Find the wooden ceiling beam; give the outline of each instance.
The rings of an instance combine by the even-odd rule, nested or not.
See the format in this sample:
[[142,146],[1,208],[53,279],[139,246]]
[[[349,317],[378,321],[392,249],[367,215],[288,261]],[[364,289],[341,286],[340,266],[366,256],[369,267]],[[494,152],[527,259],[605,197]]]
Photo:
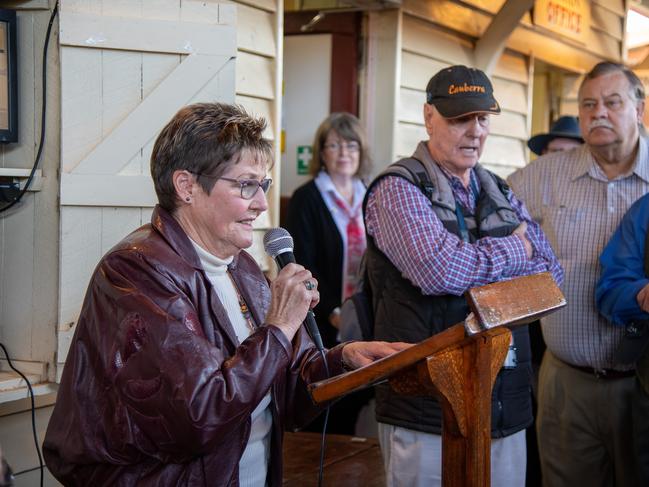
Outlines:
[[492,73],[500,57],[511,34],[515,30],[524,14],[532,8],[535,0],[507,0],[495,16],[479,40],[477,41],[474,52],[474,65],[489,75]]

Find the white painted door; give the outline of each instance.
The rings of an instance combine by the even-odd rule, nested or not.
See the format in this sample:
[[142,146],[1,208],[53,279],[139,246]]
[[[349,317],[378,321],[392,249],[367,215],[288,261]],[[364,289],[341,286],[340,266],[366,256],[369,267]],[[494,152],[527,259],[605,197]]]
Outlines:
[[235,6],[192,0],[62,0],[60,14],[61,82],[61,183],[60,194],[61,228],[59,332],[58,363],[64,362],[68,345],[91,273],[102,255],[129,232],[148,221],[156,200],[149,172],[149,159],[154,141],[159,131],[180,107],[196,101],[235,102],[235,71],[236,53]]
[[312,144],[315,133],[319,125],[330,113],[331,56],[332,46],[332,34],[323,34],[319,35],[284,36],[284,70],[283,127],[285,138],[285,150],[281,157],[282,169],[281,195],[290,197],[296,188],[311,178],[300,170],[308,164],[311,154],[308,149]]

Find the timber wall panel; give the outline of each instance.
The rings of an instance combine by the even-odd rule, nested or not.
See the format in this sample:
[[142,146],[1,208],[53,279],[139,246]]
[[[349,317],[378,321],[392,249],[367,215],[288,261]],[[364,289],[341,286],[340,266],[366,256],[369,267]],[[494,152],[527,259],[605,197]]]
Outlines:
[[264,11],[241,4],[237,2],[237,45],[239,49],[250,52],[269,57],[275,57],[277,53],[277,49],[278,41],[276,37],[275,20],[276,14]]
[[491,167],[498,166],[515,169],[524,166],[526,162],[525,146],[526,140],[516,139],[508,136],[498,135],[493,133],[488,136],[483,149],[483,153],[481,159],[484,165]]
[[591,4],[595,4],[621,17],[623,17],[625,13],[625,9],[624,0],[591,0]]
[[[46,365],[53,361],[56,344],[55,329],[57,305],[58,235],[58,217],[56,198],[58,193],[57,174],[59,154],[59,128],[57,108],[59,103],[58,53],[56,47],[58,24],[54,21],[47,58],[47,110],[45,143],[39,166],[42,171],[38,191],[30,191],[25,194],[20,203],[0,215],[0,340],[7,348],[11,359],[18,363],[34,363],[42,380],[48,372]],[[0,144],[0,167],[11,169],[30,169],[34,163],[41,127],[42,91],[42,52],[50,14],[48,2],[38,0],[26,2],[4,2],[3,7],[17,9],[18,37],[18,102],[19,108],[18,143]],[[3,361],[0,368],[7,370]]]
[[[279,120],[281,83],[277,86],[282,72],[280,65],[281,57],[282,34],[280,26],[283,18],[283,11],[279,2],[274,0],[247,0],[243,2],[237,2],[237,41],[238,51],[236,63],[236,94],[235,101],[240,104],[252,115],[264,117],[267,122],[266,137],[275,142],[275,161],[280,160],[279,146],[280,132]],[[279,194],[280,164],[276,163],[270,172],[270,176],[276,183],[268,193],[269,209],[254,222],[255,233],[253,246],[249,250],[264,269],[269,269],[270,262],[263,249],[263,235],[266,230],[279,224]]]
[[[453,64],[472,65],[472,47],[467,41],[443,31],[431,23],[403,14],[403,33],[401,79],[398,96],[398,105],[395,147],[397,157],[409,156],[419,141],[428,138],[423,123],[423,105],[425,101],[425,88],[431,76],[436,72]],[[526,57],[506,50],[499,60],[491,78],[495,95],[501,106],[502,114],[491,116],[491,134],[488,138],[481,159],[484,165],[491,168],[497,166],[499,173],[504,174],[524,165],[527,161],[525,147],[528,136],[528,96],[529,74]]]
[[[266,117],[270,125],[265,136],[279,140],[277,85],[276,79],[279,44],[277,22],[282,10],[274,0],[247,0],[243,2],[225,2],[189,0],[66,0],[65,7],[68,12],[116,17],[142,18],[144,22],[152,20],[183,22],[236,24],[237,58],[225,68],[232,74],[232,83],[227,82],[230,76],[221,76],[195,96],[190,102],[222,99],[221,93],[231,93],[230,101],[239,102],[251,112]],[[159,87],[184,60],[182,54],[107,49],[97,50],[66,46],[62,54],[75,60],[65,58],[63,104],[71,109],[63,111],[64,171],[70,171]],[[62,218],[61,229],[64,246],[61,256],[59,330],[59,362],[63,361],[90,275],[100,258],[108,249],[132,230],[149,221],[151,206],[66,206],[61,207]],[[130,160],[118,162],[123,165],[115,176],[105,175],[107,187],[118,179],[129,182],[120,187],[114,198],[136,192],[140,179],[149,175],[149,160],[155,136]],[[264,230],[270,227],[274,216],[267,213],[255,223],[255,247],[252,252],[265,268],[268,264],[261,241]],[[111,196],[107,188],[107,193],[94,196],[109,202]],[[167,116],[158,121],[159,129],[169,120]],[[85,195],[87,201],[94,195]]]
[[450,64],[461,64],[470,65],[473,60],[473,49],[471,43],[456,36],[443,32],[440,28],[433,25],[429,22],[404,14],[403,21],[402,47],[403,51],[411,52],[435,59],[439,59],[439,53],[444,53],[444,60]]
[[500,104],[502,109],[515,112],[526,115],[528,111],[527,86],[521,83],[500,78],[495,75],[492,78],[492,83],[494,91],[494,95]]
[[[504,4],[504,0],[463,0],[464,7],[451,0],[437,2],[422,2],[415,0],[404,0],[404,8],[411,13],[420,17],[430,19],[436,19],[448,26],[453,25],[454,28],[461,26],[465,28],[459,31],[478,37],[490,22],[482,14],[496,14]],[[623,39],[623,28],[624,6],[621,0],[591,0],[591,28],[620,41]],[[521,20],[521,24],[532,28],[532,20],[528,11]],[[466,7],[476,7],[477,11]]]
[[[398,9],[388,9],[368,12],[366,25],[367,47],[364,55],[368,61],[366,69],[359,73],[359,81],[362,88],[359,94],[359,117],[366,129],[373,162],[372,175],[376,174],[393,162],[396,155],[398,114],[400,110],[398,106],[400,94],[402,66],[402,11]],[[421,89],[420,85],[413,88]]]
[[[587,34],[587,41],[582,45],[534,26],[529,12],[525,14],[507,42],[507,47],[521,53],[533,52],[537,58],[568,69],[578,68],[585,72],[597,62],[602,59],[620,60],[622,53],[622,32],[624,12],[622,0],[606,1],[602,0],[591,5],[591,24]],[[465,1],[443,0],[432,2],[422,2],[418,0],[403,0],[403,9],[406,14],[456,32],[465,40],[480,38],[504,2],[500,0]]]
[[623,40],[624,35],[623,28],[623,11],[621,14],[610,10],[592,2],[591,5],[591,26],[620,41]]
[[267,120],[268,125],[264,134],[266,138],[274,140],[278,130],[275,126],[274,111],[275,109],[274,100],[271,100],[238,94],[237,94],[235,99],[236,103],[245,107],[252,114],[263,117]]
[[579,75],[569,75],[565,74],[562,79],[563,84],[560,101],[560,111],[562,115],[569,115],[578,116],[578,90],[584,76]]
[[275,64],[274,59],[252,54],[245,52],[239,52],[237,58],[237,75],[236,82],[237,94],[240,95],[268,100],[273,100],[275,93]]

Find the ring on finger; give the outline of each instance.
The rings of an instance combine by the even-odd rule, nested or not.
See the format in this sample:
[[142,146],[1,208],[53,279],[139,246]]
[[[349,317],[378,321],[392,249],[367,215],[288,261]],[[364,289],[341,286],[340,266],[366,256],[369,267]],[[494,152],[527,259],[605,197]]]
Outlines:
[[305,286],[308,291],[314,290],[315,286],[313,282],[309,280],[305,280],[304,283]]

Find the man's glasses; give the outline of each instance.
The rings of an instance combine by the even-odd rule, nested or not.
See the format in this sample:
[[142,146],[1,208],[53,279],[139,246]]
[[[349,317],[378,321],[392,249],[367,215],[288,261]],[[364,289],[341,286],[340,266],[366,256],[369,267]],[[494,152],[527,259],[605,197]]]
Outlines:
[[336,142],[328,143],[324,144],[324,149],[336,153],[342,149],[346,149],[345,150],[350,153],[360,152],[360,144],[355,141],[350,141],[348,142],[344,142],[340,143]]
[[255,196],[260,188],[261,188],[265,195],[272,185],[272,179],[266,178],[260,181],[253,179],[236,179],[224,177],[218,177],[197,173],[192,174],[209,178],[219,179],[238,184],[240,187],[240,195],[242,199],[249,200]]

